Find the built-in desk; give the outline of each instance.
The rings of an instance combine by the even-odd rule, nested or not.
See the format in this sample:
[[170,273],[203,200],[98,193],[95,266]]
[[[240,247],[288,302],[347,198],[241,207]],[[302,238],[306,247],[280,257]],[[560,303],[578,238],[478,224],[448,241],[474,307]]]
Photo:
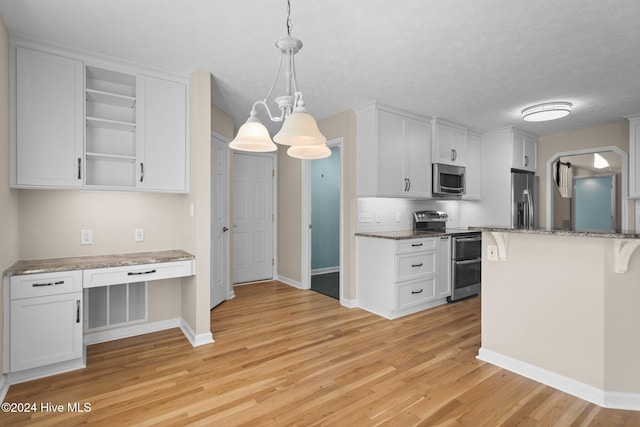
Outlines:
[[[16,383],[84,367],[86,358],[85,347],[89,344],[180,326],[189,339],[189,334],[179,320],[152,324],[147,323],[146,313],[147,283],[159,280],[193,276],[195,272],[195,256],[181,250],[19,261],[4,271],[3,279],[4,311],[3,372],[8,375],[9,383]],[[123,309],[111,310],[108,296],[110,287],[117,288],[117,292],[128,309],[131,295],[142,298],[142,312],[134,313],[134,321],[130,322],[130,314],[125,315],[125,322],[115,322],[115,329],[109,324],[104,327],[94,327],[89,334],[86,327],[89,304],[99,312],[123,313]]]

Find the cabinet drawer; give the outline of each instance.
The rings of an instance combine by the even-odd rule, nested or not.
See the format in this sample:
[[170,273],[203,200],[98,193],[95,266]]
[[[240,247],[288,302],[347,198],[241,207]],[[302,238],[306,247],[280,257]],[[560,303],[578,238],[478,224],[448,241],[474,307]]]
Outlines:
[[190,276],[194,274],[194,260],[187,260],[185,261],[180,261],[161,263],[136,265],[130,266],[104,268],[83,270],[83,288],[138,282]]
[[423,252],[415,254],[396,255],[396,281],[402,281],[428,275],[435,275],[436,259],[436,251],[430,252]]
[[10,300],[61,294],[80,291],[82,290],[82,270],[71,271],[32,274],[24,275],[12,276],[10,281],[11,286]]
[[396,285],[396,310],[400,310],[409,307],[426,302],[434,298],[435,294],[435,277],[431,277],[403,283]]
[[430,238],[425,239],[419,239],[401,240],[396,243],[396,254],[433,250],[435,250],[438,239]]

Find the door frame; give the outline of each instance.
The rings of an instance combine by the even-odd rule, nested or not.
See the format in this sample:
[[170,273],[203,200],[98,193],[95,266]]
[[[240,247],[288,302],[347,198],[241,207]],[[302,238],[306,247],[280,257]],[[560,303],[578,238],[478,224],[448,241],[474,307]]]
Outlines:
[[[302,204],[301,239],[301,289],[311,289],[311,191],[310,160],[302,160],[302,191],[301,200]],[[339,244],[340,248],[339,283],[339,289],[340,301],[342,301],[344,276],[343,272],[344,258],[344,243],[343,239],[344,221],[344,203],[343,199],[344,189],[344,161],[343,138],[339,137],[331,140],[327,142],[328,148],[339,147],[341,152],[340,167],[340,231]]]
[[622,232],[634,229],[634,224],[628,224],[629,203],[628,200],[628,154],[617,146],[604,146],[591,148],[561,152],[556,153],[546,161],[546,182],[545,197],[546,205],[546,228],[549,229],[553,228],[553,180],[552,174],[553,168],[553,164],[562,157],[567,156],[585,154],[589,154],[606,151],[612,151],[621,156],[621,181],[620,185],[621,189],[621,224]]
[[[274,260],[272,267],[271,280],[275,280],[277,277],[278,258],[277,254],[278,218],[278,158],[276,153],[266,152],[247,152],[231,150],[230,168],[230,178],[229,182],[230,202],[229,208],[230,212],[230,228],[232,234],[234,229],[233,218],[233,156],[240,155],[263,157],[271,158],[273,171],[272,183],[272,257]],[[229,258],[229,269],[232,273],[233,259],[233,234],[230,235],[231,244]],[[234,278],[230,277],[230,284],[232,291],[234,286],[239,285],[239,286],[256,282],[250,282],[234,283]]]
[[[226,253],[226,268],[224,280],[226,284],[226,300],[234,299],[235,295],[231,281],[231,259],[232,255],[231,248],[231,235],[232,231],[231,220],[231,184],[230,180],[231,176],[231,149],[227,149],[227,167],[225,180],[227,184],[224,190],[226,194],[222,196],[226,205],[226,216],[229,230],[226,234],[224,245],[224,250]],[[210,144],[214,138],[222,142],[228,146],[230,139],[212,130],[210,137]],[[213,269],[215,264],[212,261],[210,267]],[[213,271],[210,277],[213,278]],[[212,240],[213,235],[211,237]]]

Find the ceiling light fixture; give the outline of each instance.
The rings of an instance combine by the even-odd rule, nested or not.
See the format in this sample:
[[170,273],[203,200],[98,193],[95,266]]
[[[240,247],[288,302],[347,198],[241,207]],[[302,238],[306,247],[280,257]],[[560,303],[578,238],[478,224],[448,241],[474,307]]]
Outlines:
[[593,164],[594,168],[601,169],[605,168],[610,166],[608,162],[603,156],[598,153],[594,153],[594,159]]
[[[302,94],[297,87],[294,56],[303,46],[301,40],[291,37],[290,1],[287,0],[287,36],[277,40],[275,44],[281,53],[280,62],[276,76],[264,100],[256,101],[252,107],[249,119],[240,128],[235,138],[230,144],[230,148],[237,150],[255,152],[267,152],[276,151],[277,147],[273,141],[279,144],[291,146],[287,152],[291,157],[302,159],[319,159],[327,157],[332,153],[326,145],[326,138],[322,135],[314,118],[307,112]],[[285,87],[285,94],[274,99],[280,111],[280,116],[273,116],[267,103],[278,80],[282,66],[283,58],[286,58]],[[274,137],[272,142],[266,127],[258,120],[256,106],[261,104],[266,110],[270,120],[274,122],[284,122],[282,128]]]
[[555,120],[569,115],[571,111],[572,104],[568,102],[549,102],[547,103],[539,104],[526,108],[522,112],[522,116],[525,121],[536,122]]

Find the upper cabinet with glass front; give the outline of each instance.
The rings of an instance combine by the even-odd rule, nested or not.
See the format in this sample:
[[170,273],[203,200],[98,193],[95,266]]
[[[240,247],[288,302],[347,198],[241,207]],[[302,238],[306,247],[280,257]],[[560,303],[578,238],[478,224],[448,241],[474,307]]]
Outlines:
[[12,162],[11,185],[15,188],[79,188],[171,192],[188,192],[187,133],[187,89],[186,84],[90,64],[90,60],[67,58],[54,54],[18,47],[16,53],[15,131],[12,136]]

